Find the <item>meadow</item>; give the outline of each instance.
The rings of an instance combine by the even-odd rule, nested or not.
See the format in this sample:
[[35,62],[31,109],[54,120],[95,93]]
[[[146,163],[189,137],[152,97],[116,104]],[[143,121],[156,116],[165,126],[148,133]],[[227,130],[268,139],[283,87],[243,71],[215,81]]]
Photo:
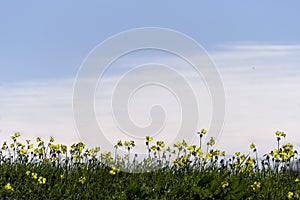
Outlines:
[[[285,133],[280,131],[276,131],[274,140],[277,144],[277,148],[262,156],[257,155],[257,147],[253,144],[248,144],[252,152],[249,156],[237,151],[230,157],[225,152],[213,147],[215,142],[213,138],[204,146],[201,142],[207,131],[203,129],[197,133],[200,138],[200,145],[191,145],[184,141],[177,142],[170,147],[166,147],[164,141],[154,141],[149,135],[145,139],[145,151],[149,154],[144,159],[137,159],[138,155],[134,153],[135,141],[116,141],[115,152],[102,152],[100,146],[88,150],[83,142],[79,142],[69,146],[55,143],[55,139],[51,137],[47,142],[38,137],[33,141],[28,139],[22,143],[20,139],[20,133],[16,133],[11,137],[11,141],[3,142],[0,153],[0,199],[130,199],[271,199],[299,199],[300,189],[299,160],[297,156],[297,151],[291,143],[284,143]],[[118,155],[119,150],[126,151],[125,155]]]

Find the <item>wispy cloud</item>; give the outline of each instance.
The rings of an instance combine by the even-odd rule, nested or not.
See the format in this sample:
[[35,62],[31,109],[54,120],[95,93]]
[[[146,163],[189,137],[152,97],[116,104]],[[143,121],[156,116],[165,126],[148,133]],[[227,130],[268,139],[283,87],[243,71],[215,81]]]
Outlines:
[[20,131],[26,137],[30,138],[39,136],[47,138],[54,135],[60,141],[72,142],[79,139],[74,133],[74,129],[72,107],[72,94],[73,80],[69,79],[65,80],[60,80],[32,82],[26,82],[10,84],[0,86],[0,115],[1,117],[0,122],[1,136],[6,138],[16,131]]
[[[247,43],[237,43],[229,45],[225,45],[216,50],[209,52],[217,67],[222,77],[226,96],[226,119],[222,135],[217,146],[232,152],[234,148],[248,151],[247,145],[253,142],[257,143],[261,152],[265,152],[275,145],[274,131],[278,129],[286,131],[290,140],[299,141],[300,137],[298,133],[300,129],[298,122],[300,118],[300,45],[262,45]],[[46,138],[52,135],[62,142],[69,144],[79,139],[75,130],[75,125],[73,119],[72,105],[73,79],[64,80],[37,81],[0,85],[0,119],[1,139],[6,138],[15,131],[21,131],[27,137],[41,136]],[[111,71],[104,75],[96,92],[96,111],[98,119],[105,131],[110,133],[118,131],[111,116],[111,97],[115,87],[123,73],[133,66],[148,62],[165,63],[173,67],[190,83],[192,87],[201,97],[198,103],[203,114],[200,126],[207,127],[210,121],[212,111],[209,93],[203,81],[187,63],[169,55],[164,55],[143,59],[131,57],[115,63],[111,66]],[[153,104],[161,104],[169,114],[169,119],[166,132],[175,132],[181,119],[171,116],[179,112],[177,103],[171,93],[165,90],[152,86],[139,91],[133,99],[128,102],[131,110],[131,117],[137,124],[144,125],[151,123],[149,116],[149,110]],[[146,71],[144,76],[166,78],[166,74],[160,74],[154,71]],[[116,139],[121,134],[116,134],[112,139]],[[143,79],[143,75],[137,78]],[[176,87],[180,87],[179,83]]]
[[229,144],[242,148],[250,142],[254,142],[258,143],[262,151],[267,151],[271,146],[275,144],[274,131],[278,129],[286,131],[290,140],[297,141],[300,139],[297,133],[300,127],[296,120],[300,118],[300,93],[298,92],[300,88],[300,45],[275,45],[237,44],[232,46],[223,47],[221,51],[212,52],[211,54],[222,74],[226,91],[227,101],[227,121],[225,125],[222,140],[220,140],[220,146]]

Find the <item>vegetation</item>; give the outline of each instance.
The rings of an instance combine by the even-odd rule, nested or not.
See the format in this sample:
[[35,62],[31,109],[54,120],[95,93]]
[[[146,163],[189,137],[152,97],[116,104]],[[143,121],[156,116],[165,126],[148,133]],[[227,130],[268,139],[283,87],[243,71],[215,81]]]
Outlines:
[[[36,138],[35,145],[28,139],[24,145],[19,140],[20,134],[16,133],[11,137],[12,143],[4,142],[0,152],[0,199],[7,199],[299,199],[300,191],[300,177],[297,172],[299,162],[297,158],[297,153],[292,143],[280,144],[286,136],[284,132],[276,131],[277,148],[260,158],[258,158],[255,144],[250,144],[253,153],[247,155],[237,152],[232,156],[226,156],[225,152],[215,148],[213,137],[207,145],[207,153],[202,152],[201,140],[207,131],[203,129],[198,133],[200,138],[200,145],[190,145],[183,141],[175,143],[172,148],[166,147],[163,141],[154,141],[149,135],[145,139],[145,146],[149,156],[141,160],[134,153],[135,141],[118,141],[115,147],[114,157],[111,152],[101,152],[99,147],[88,150],[82,142],[74,144],[70,147],[62,144],[56,144],[52,136],[47,144],[40,138]],[[121,157],[117,152],[122,149],[128,153]]]

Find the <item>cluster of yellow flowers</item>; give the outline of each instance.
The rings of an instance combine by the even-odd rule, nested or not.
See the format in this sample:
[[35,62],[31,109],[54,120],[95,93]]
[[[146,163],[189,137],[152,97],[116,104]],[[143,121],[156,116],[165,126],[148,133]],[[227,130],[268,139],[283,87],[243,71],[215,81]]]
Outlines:
[[178,150],[182,150],[185,146],[187,148],[188,147],[188,143],[184,140],[181,142],[179,141],[174,144],[173,147],[177,148]]
[[115,144],[115,147],[116,149],[122,147],[124,145],[127,150],[130,151],[134,146],[135,148],[135,142],[133,140],[129,141],[129,140],[124,141],[124,143],[120,140],[119,139],[116,146]]
[[[166,151],[163,152],[163,156],[161,158],[161,152],[167,145],[162,141],[156,141],[152,146],[153,137],[149,136],[145,136],[145,142],[149,152],[149,156],[152,151],[156,157],[158,154],[158,159],[166,158],[166,152],[169,153],[169,157],[171,158],[171,154],[176,154],[176,150],[178,152],[177,156],[172,162],[169,158],[168,164],[171,162],[174,166],[179,166],[197,159],[203,159],[202,162],[212,162],[218,160],[219,156],[223,156],[225,161],[225,151],[221,151],[212,147],[215,143],[214,138],[211,138],[207,144],[207,152],[204,156],[201,144],[201,138],[207,134],[207,130],[202,129],[198,133],[200,137],[200,145],[189,145],[185,140],[176,142],[173,146],[175,149],[171,152],[170,147],[168,147]],[[21,136],[18,132],[11,137],[14,142],[9,146],[22,157],[28,159],[30,155],[37,156],[44,162],[55,162],[59,160],[61,154],[67,154],[68,146],[61,144],[54,144],[54,138],[50,136],[50,142],[48,143],[48,147],[44,145],[44,141],[42,141],[40,137],[36,138],[37,148],[34,149],[34,146],[30,140],[26,140],[26,145],[23,144],[16,139]],[[113,166],[109,173],[113,175],[117,173],[120,169],[117,169],[125,166],[125,161],[127,160],[129,165],[130,155],[130,150],[135,146],[135,142],[132,140],[127,140],[123,142],[119,139],[115,146],[116,150],[124,146],[124,147],[129,153],[124,155],[124,158],[116,154],[116,158],[113,158],[111,152],[105,152],[100,155],[100,161],[106,165]],[[239,170],[242,172],[254,170],[255,165],[258,165],[258,160],[255,143],[250,143],[250,149],[256,152],[256,159],[255,159],[248,155],[242,154],[239,152],[235,152],[232,160],[228,162],[232,169]],[[276,131],[275,134],[277,137],[278,147],[265,156],[281,160],[283,163],[296,155],[296,151],[291,143],[286,143],[280,147],[280,139],[287,136],[283,131]],[[70,151],[71,161],[80,162],[85,158],[91,158],[87,156],[95,157],[100,150],[100,146],[92,149],[85,149],[85,143],[79,142],[71,145]],[[38,179],[39,183],[43,184],[47,180],[42,177],[38,178],[36,174],[32,173],[33,179]],[[2,150],[8,151],[9,145],[5,141],[2,146]],[[151,160],[146,160],[150,165]],[[50,155],[47,151],[50,150]]]
[[251,185],[251,186],[253,190],[254,191],[258,190],[261,186],[261,183],[256,181]]
[[9,190],[13,191],[14,190],[10,183],[8,183],[3,187],[7,190]]
[[76,145],[76,143],[72,145],[71,144],[71,148],[73,152],[77,152],[81,153],[85,147],[85,144],[81,142],[77,143]]
[[102,153],[100,157],[102,162],[108,164],[112,164],[114,159],[113,158],[111,154],[111,152],[108,152],[106,151]]
[[189,159],[190,155],[183,155],[173,160],[172,163],[173,166],[178,166],[182,165]]
[[290,199],[299,199],[299,195],[300,194],[289,191],[287,195],[287,198]]
[[110,171],[108,172],[112,175],[117,175],[115,174],[120,172],[120,169],[119,169],[114,166],[112,166]]
[[269,155],[272,157],[273,157],[277,159],[287,160],[295,156],[296,152],[293,148],[293,145],[291,143],[287,143],[287,144],[282,145],[282,148],[278,148],[273,150],[274,151],[271,151]]
[[203,155],[202,149],[201,148],[196,146],[197,145],[191,145],[187,147],[187,150],[194,156],[202,157]]
[[156,145],[152,145],[150,149],[153,151],[160,151],[165,147],[165,143],[162,141],[158,141],[157,140]]
[[27,171],[26,170],[26,174],[27,176],[31,176],[31,178],[35,180],[37,179],[39,184],[45,184],[46,182],[46,178],[41,176],[38,177],[38,174],[33,172]]
[[286,134],[284,132],[276,130],[278,131],[275,132],[276,136],[281,137],[286,137]]
[[222,151],[222,152],[218,149],[211,149],[210,152],[207,153],[206,156],[207,159],[216,158],[218,158],[219,155],[224,156],[225,156],[225,151]]

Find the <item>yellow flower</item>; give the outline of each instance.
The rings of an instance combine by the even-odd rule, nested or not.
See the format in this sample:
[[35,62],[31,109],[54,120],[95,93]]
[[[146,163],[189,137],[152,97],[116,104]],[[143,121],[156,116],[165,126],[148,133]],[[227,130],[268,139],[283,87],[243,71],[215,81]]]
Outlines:
[[113,170],[109,170],[111,171],[109,172],[111,175],[115,175],[117,173]]
[[185,161],[189,158],[188,157],[187,155],[183,155],[179,158],[183,161]]
[[77,145],[77,150],[78,148],[79,152],[83,152],[81,151],[85,148],[85,144],[83,142],[79,142]]
[[173,159],[175,160],[172,160],[172,164],[173,166],[177,165],[177,159]]
[[61,174],[60,177],[62,179],[64,179],[64,174]]
[[254,149],[255,147],[256,146],[252,143],[251,145],[250,143],[250,149]]
[[52,161],[54,161],[58,159],[56,157],[52,155],[51,158]]
[[38,143],[42,141],[40,137],[37,137],[36,139],[36,143],[37,141]]
[[102,159],[110,159],[111,157],[111,152],[108,152],[106,151],[102,153],[101,156]]
[[18,132],[17,131],[14,135],[14,137],[20,137],[20,133]]
[[56,152],[60,150],[60,144],[53,144],[51,143],[47,145],[50,147],[51,150],[57,151]]
[[240,169],[243,174],[246,170],[247,169],[243,166],[244,167],[240,167],[242,168]]
[[247,158],[246,157],[244,154],[240,157],[241,161],[243,161]]
[[287,199],[292,199],[293,197],[293,192],[290,192],[289,190],[287,197],[289,198]]
[[61,149],[63,153],[66,153],[67,151],[67,146],[65,145],[61,145]]
[[79,154],[75,154],[73,157],[75,161],[79,161],[80,159],[80,155]]
[[26,175],[29,176],[31,172],[30,171],[26,171]]
[[279,158],[280,152],[280,150],[278,149],[276,149],[272,152],[274,153],[269,154],[272,156],[276,158]]
[[118,147],[122,147],[123,145],[121,140],[118,140],[117,145]]
[[39,149],[38,152],[41,156],[42,155],[45,153],[45,147],[44,149],[43,147]]
[[206,159],[207,158],[209,159],[213,157],[213,154],[211,153],[207,153],[206,155]]
[[182,146],[182,142],[176,142],[174,145],[174,147],[179,148],[183,147]]
[[127,154],[125,154],[124,157],[125,160],[129,160],[129,155]]
[[285,143],[287,144],[283,145],[283,148],[289,150],[293,150],[293,144],[289,143]]
[[237,156],[240,156],[240,152],[235,152],[236,157]]
[[23,148],[21,149],[20,150],[20,155],[23,155],[27,153],[27,150]]
[[54,142],[54,139],[51,135],[50,140],[50,142]]
[[287,153],[285,152],[284,152],[280,154],[281,158],[284,160],[288,159],[289,157]]
[[118,156],[117,154],[116,159],[120,161],[121,160],[121,156],[119,154]]
[[284,132],[280,131],[276,131],[275,134],[276,136],[281,137],[279,136],[286,137],[286,134]]
[[296,177],[295,182],[299,182],[299,179],[297,178]]
[[225,156],[226,152],[224,151],[222,151],[221,154],[223,156]]
[[33,179],[37,179],[37,175],[38,177],[37,173],[33,173],[31,174]]
[[154,151],[156,150],[156,146],[154,144],[152,147],[151,145],[151,150]]
[[77,148],[75,143],[71,145],[71,149],[76,150]]
[[222,187],[223,189],[229,186],[229,183],[227,181],[223,181],[222,183]]
[[157,141],[157,144],[160,148],[164,148],[165,147],[165,143],[162,141]]
[[173,160],[172,161],[172,165],[174,166],[178,165],[182,165],[183,164],[182,159],[183,158],[178,158]]
[[275,134],[276,136],[280,136],[281,134],[281,132],[280,131],[276,131]]
[[32,144],[28,145],[28,149],[32,149],[34,146],[35,145]]
[[112,175],[114,175],[120,171],[119,169],[114,166],[112,166],[110,171],[108,172]]
[[201,129],[201,134],[205,135],[207,132],[207,130],[205,129]]
[[234,164],[234,168],[239,168],[240,167],[240,163],[239,162],[235,162]]
[[260,182],[259,182],[256,184],[257,188],[260,188]]
[[12,190],[13,192],[13,189],[11,185],[9,184],[11,183],[7,183],[5,186],[5,189],[8,190]]
[[260,182],[255,181],[253,185],[251,185],[251,186],[254,191],[260,188],[261,186]]
[[132,140],[131,139],[130,144],[133,148],[135,146],[135,142]]
[[220,150],[219,149],[215,149],[213,152],[213,155],[216,156],[220,155]]
[[187,149],[189,151],[195,151],[196,147],[196,145],[190,145],[192,146],[188,146]]
[[2,148],[2,150],[6,150],[8,147],[6,142],[4,142]]
[[94,152],[96,153],[100,151],[100,147],[96,147]]
[[210,146],[213,146],[215,143],[215,141],[213,137],[211,137],[209,143]]
[[131,141],[125,141],[124,144],[126,147],[130,146],[131,145]]
[[38,180],[39,184],[45,184],[46,182],[46,178],[45,178],[41,176],[40,176]]
[[146,136],[146,142],[152,142],[153,140],[153,138],[149,136]]
[[34,153],[38,153],[39,151],[38,147],[37,149],[36,147],[34,150]]
[[254,165],[252,164],[256,161],[254,160],[256,159],[249,157],[246,162],[248,167]]
[[199,146],[196,150],[198,156],[201,157],[203,156],[203,153],[201,148]]
[[81,176],[79,179],[79,181],[82,185],[83,184],[86,182],[86,178]]

